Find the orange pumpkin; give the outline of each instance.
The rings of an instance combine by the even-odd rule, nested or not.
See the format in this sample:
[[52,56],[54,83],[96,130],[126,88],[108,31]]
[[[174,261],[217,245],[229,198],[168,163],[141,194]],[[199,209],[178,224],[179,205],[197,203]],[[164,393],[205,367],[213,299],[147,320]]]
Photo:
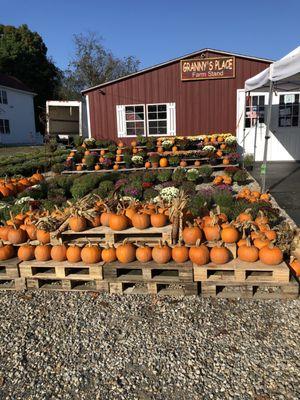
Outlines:
[[160,159],[159,162],[160,167],[166,167],[168,166],[168,162],[167,158],[164,157]]
[[114,164],[113,166],[113,170],[118,170],[119,169],[119,165],[118,164]]
[[181,166],[179,167],[183,167],[183,168],[187,166],[187,162],[185,160],[181,160],[179,165]]
[[291,261],[290,265],[297,277],[300,277],[300,264],[299,260],[295,259],[292,261]]
[[148,262],[152,260],[152,250],[149,246],[143,245],[145,246],[139,246],[136,250],[136,257],[139,262],[144,263]]
[[212,241],[219,240],[220,238],[220,228],[218,224],[214,224],[210,225],[205,225],[203,229],[204,234],[207,241]]
[[46,244],[50,242],[50,233],[46,231],[41,229],[37,229],[36,234],[37,240],[43,244]]
[[246,262],[256,262],[258,259],[259,255],[259,251],[257,247],[252,245],[251,244],[249,239],[247,240],[246,238],[246,243],[242,245],[239,247],[237,252],[238,256],[239,259]]
[[69,226],[72,231],[77,232],[81,232],[87,229],[87,221],[85,217],[77,215],[76,215],[69,218]]
[[28,238],[27,232],[19,228],[13,228],[8,231],[8,241],[12,244],[20,244],[26,242]]
[[14,257],[15,253],[14,247],[13,246],[9,244],[10,245],[4,245],[1,241],[0,244],[0,261],[4,261],[9,259],[13,257]]
[[150,221],[152,226],[155,227],[162,227],[166,225],[168,221],[168,217],[164,214],[160,213],[155,213],[150,215]]
[[145,164],[145,168],[147,169],[151,167],[151,164],[148,160]]
[[230,160],[226,157],[222,159],[224,160],[222,161],[223,165],[229,165],[230,164]]
[[25,225],[26,227],[26,231],[28,236],[30,240],[36,240],[37,238],[37,229],[35,225],[31,224],[32,225]]
[[256,217],[255,222],[259,225],[267,224],[269,223],[269,219],[268,218],[263,212],[264,211],[259,210],[258,212],[258,216]]
[[132,222],[133,227],[137,228],[142,230],[148,228],[150,225],[150,217],[148,214],[142,213],[139,212],[134,214],[131,220]]
[[94,167],[94,171],[95,170],[97,171],[101,169],[100,165],[98,164],[97,163]]
[[198,240],[202,241],[202,230],[197,226],[190,226],[192,225],[185,227],[182,232],[182,236],[183,240],[186,245],[195,245]]
[[103,212],[101,215],[100,219],[101,225],[108,227],[109,227],[109,223],[110,217],[112,214],[109,212]]
[[84,247],[81,251],[81,258],[83,262],[89,264],[93,264],[97,263],[101,261],[101,250],[98,245],[93,245],[90,243]]
[[223,242],[228,243],[234,243],[238,241],[239,239],[239,233],[237,229],[232,226],[228,226],[228,227],[221,230],[221,238]]
[[230,258],[230,251],[225,247],[217,245],[218,246],[213,247],[210,252],[210,256],[211,262],[213,262],[215,264],[225,264],[229,262]]
[[67,249],[65,245],[61,243],[61,244],[53,246],[51,250],[51,256],[52,260],[59,262],[65,261],[67,259],[66,255]]
[[172,152],[174,152],[174,153],[178,151],[178,147],[177,146],[173,146],[172,148]]
[[200,240],[198,240],[195,247],[191,247],[189,251],[189,257],[192,262],[198,265],[204,265],[209,263],[210,257],[208,248],[204,244],[200,245]]
[[277,247],[276,247],[271,244],[267,245],[269,246],[265,246],[259,250],[259,258],[261,262],[267,265],[277,265],[281,263],[283,259],[283,254],[281,250]]
[[101,215],[99,214],[95,216],[92,218],[93,219],[89,221],[89,225],[92,227],[96,227],[101,226]]
[[102,260],[107,263],[113,262],[116,261],[117,258],[116,253],[116,248],[115,250],[114,246],[110,246],[108,243],[105,248],[102,251]]
[[82,171],[83,170],[83,166],[81,165],[77,165],[76,168],[77,171]]
[[152,257],[155,262],[159,264],[163,264],[168,263],[171,259],[172,255],[172,251],[170,247],[167,245],[160,242],[159,244],[153,247],[152,252]]
[[122,263],[128,263],[133,262],[136,258],[136,250],[135,246],[131,243],[130,243],[125,239],[122,244],[117,247],[116,252],[117,259]]
[[179,263],[183,263],[189,260],[189,248],[180,244],[178,244],[172,248],[172,258],[175,262]]
[[261,235],[256,238],[255,237],[253,244],[254,242],[255,248],[256,246],[259,250],[266,246],[267,246],[271,243],[270,242],[264,235]]
[[13,227],[9,225],[4,226],[0,227],[0,239],[6,241],[8,240],[8,236],[9,230],[13,229]]
[[34,252],[36,260],[41,261],[49,261],[51,258],[51,246],[42,244],[41,244],[37,246],[36,247]]
[[27,261],[32,260],[35,258],[35,246],[28,244],[24,244],[18,248],[17,257],[18,255],[19,260],[23,261]]
[[128,219],[126,216],[126,215],[121,214],[117,214],[111,213],[109,219],[109,227],[113,230],[117,231],[121,231],[127,229],[128,227]]
[[122,157],[119,155],[117,155],[116,158],[116,162],[121,162],[122,161]]
[[69,245],[69,246],[67,249],[66,254],[67,260],[71,263],[76,263],[81,261],[81,249],[79,246],[73,245]]

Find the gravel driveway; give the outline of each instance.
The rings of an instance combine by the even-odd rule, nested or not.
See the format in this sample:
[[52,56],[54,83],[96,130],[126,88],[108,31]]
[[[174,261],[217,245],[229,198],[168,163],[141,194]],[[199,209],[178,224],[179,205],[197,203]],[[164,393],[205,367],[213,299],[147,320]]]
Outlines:
[[197,297],[183,298],[153,298],[146,296],[133,296],[123,297],[82,293],[53,293],[49,292],[27,293],[6,292],[0,294],[0,399],[54,399],[91,399],[116,400],[120,399],[157,400],[235,399],[239,400],[300,399],[299,301],[251,301],[202,299]]

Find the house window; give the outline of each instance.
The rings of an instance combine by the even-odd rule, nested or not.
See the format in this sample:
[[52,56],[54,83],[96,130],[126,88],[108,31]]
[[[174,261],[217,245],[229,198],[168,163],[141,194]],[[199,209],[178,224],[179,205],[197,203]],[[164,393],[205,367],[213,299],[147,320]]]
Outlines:
[[118,137],[134,137],[138,135],[149,136],[176,136],[176,103],[159,103],[157,104],[148,104],[126,105],[117,105],[116,107],[117,127]]
[[130,106],[125,106],[125,110],[126,130],[126,136],[131,136],[144,135],[145,133],[145,109],[144,105],[128,105]]
[[10,131],[9,120],[5,119],[0,119],[0,134],[10,134]]
[[5,104],[9,103],[7,101],[7,92],[4,90],[0,90],[0,103]]
[[263,95],[259,96],[251,96],[247,97],[246,104],[245,128],[248,128],[255,126],[256,122],[263,123],[265,122],[265,97],[266,96]]
[[278,123],[279,127],[297,127],[299,124],[299,94],[288,94],[286,95],[280,95],[279,102],[279,118]]
[[167,135],[167,104],[148,104],[147,107],[148,135],[150,136],[154,136],[159,135],[157,136]]

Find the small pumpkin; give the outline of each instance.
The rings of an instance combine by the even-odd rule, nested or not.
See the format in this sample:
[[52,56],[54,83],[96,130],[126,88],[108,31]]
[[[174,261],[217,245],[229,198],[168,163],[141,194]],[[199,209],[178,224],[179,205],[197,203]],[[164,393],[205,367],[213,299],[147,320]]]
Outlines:
[[101,214],[97,214],[99,215],[95,215],[89,222],[89,225],[92,227],[96,227],[101,226]]
[[246,239],[246,243],[240,246],[237,251],[238,258],[243,261],[248,262],[255,262],[258,260],[259,256],[259,251],[257,247],[253,245],[251,245],[251,243],[249,239]]
[[166,244],[163,244],[163,243],[161,240],[160,243],[152,248],[152,257],[155,262],[159,264],[163,264],[168,263],[171,259],[172,255],[172,251],[170,247]]
[[144,263],[148,262],[152,260],[152,251],[151,247],[144,245],[140,246],[138,246],[136,250],[136,257],[139,262]]
[[126,263],[133,262],[136,258],[136,250],[135,246],[131,243],[129,243],[127,239],[125,239],[122,244],[117,247],[116,252],[117,259],[122,263]]
[[148,228],[150,225],[150,217],[148,214],[139,212],[134,214],[131,220],[132,222],[133,227],[137,228],[135,229],[140,229],[142,230]]
[[28,244],[24,244],[18,248],[17,257],[18,255],[19,260],[24,261],[29,261],[34,259],[35,257],[35,246]]
[[221,230],[221,238],[223,242],[228,243],[234,243],[238,241],[239,239],[239,234],[238,230],[234,227],[233,226],[229,226]]
[[8,231],[8,241],[12,244],[20,244],[26,242],[28,238],[27,232],[20,228],[13,228]]
[[238,221],[242,223],[245,222],[249,222],[253,221],[252,214],[251,216],[250,209],[248,209],[238,215],[237,220]]
[[8,240],[8,236],[9,230],[13,229],[13,227],[9,225],[4,225],[6,226],[1,226],[0,229],[0,239],[6,241]]
[[259,258],[261,262],[267,265],[277,265],[281,263],[283,259],[283,254],[281,250],[277,247],[272,244],[268,244],[270,245],[265,246],[259,250]]
[[101,261],[101,250],[98,245],[93,245],[90,243],[84,247],[81,251],[81,258],[83,262],[89,264],[93,264],[97,263]]
[[268,246],[270,244],[270,240],[268,240],[265,236],[261,234],[261,235],[254,239],[253,244],[254,242],[255,248],[256,246],[259,250],[266,246]]
[[145,168],[148,169],[151,167],[151,164],[148,160],[145,164]]
[[107,211],[102,213],[100,219],[101,225],[108,227],[109,227],[109,223],[110,217],[112,214],[109,212]]
[[268,217],[264,214],[262,210],[259,210],[258,213],[257,218],[256,216],[255,222],[259,225],[268,224],[269,222],[269,221]]
[[190,225],[184,228],[182,232],[182,236],[183,240],[186,245],[195,245],[197,241],[198,240],[202,241],[202,230],[197,226],[192,226],[190,223]]
[[210,259],[210,255],[207,246],[200,244],[200,240],[199,239],[196,243],[195,247],[191,247],[189,251],[189,257],[192,262],[198,265],[204,265],[209,263]]
[[36,233],[36,237],[39,242],[43,244],[46,244],[50,242],[50,232],[48,232],[42,229],[37,229]]
[[76,263],[81,261],[81,249],[79,246],[73,245],[69,245],[69,246],[67,249],[66,254],[67,260],[71,263]]
[[201,163],[199,160],[196,160],[194,163],[195,166],[198,167],[202,164]]
[[291,259],[290,265],[294,272],[297,277],[300,277],[300,261],[296,259]]
[[98,164],[97,164],[94,166],[94,170],[97,171],[101,169],[100,165]]
[[162,227],[168,224],[168,218],[165,214],[161,213],[154,213],[150,215],[150,221],[152,226],[155,227]]
[[46,244],[39,244],[35,249],[34,254],[37,261],[49,261],[51,258],[51,246],[50,246]]
[[163,157],[161,159],[160,157],[159,163],[160,167],[166,167],[168,166],[168,162],[167,158]]
[[85,217],[77,215],[75,215],[69,218],[69,226],[72,231],[77,232],[81,232],[87,229],[87,221]]
[[67,250],[66,246],[61,242],[59,245],[54,245],[51,250],[51,256],[52,260],[59,262],[65,261],[67,258],[66,254]]
[[102,248],[102,255],[101,253],[102,259],[103,261],[107,263],[113,262],[117,260],[116,251],[115,247],[112,245],[107,244],[103,250]]
[[187,166],[187,162],[185,160],[181,160],[179,165],[181,166],[179,167],[183,167],[183,168]]
[[109,219],[109,227],[113,230],[117,231],[121,231],[127,229],[128,227],[128,218],[123,214],[117,214],[111,213]]
[[9,259],[13,257],[14,257],[15,253],[14,247],[10,244],[6,245],[3,244],[3,242],[0,242],[0,261],[4,261]]
[[230,251],[225,247],[220,244],[218,244],[218,245],[212,248],[211,247],[210,256],[211,262],[213,262],[215,264],[225,264],[229,262],[230,258]]
[[36,240],[37,238],[37,229],[35,225],[31,224],[29,225],[25,225],[26,227],[26,231],[28,236],[30,240]]
[[219,240],[220,238],[220,228],[218,224],[214,224],[210,225],[205,225],[203,229],[204,234],[207,241],[212,241]]
[[179,263],[183,263],[189,260],[189,248],[188,248],[180,243],[177,244],[177,245],[172,248],[172,258],[175,262]]

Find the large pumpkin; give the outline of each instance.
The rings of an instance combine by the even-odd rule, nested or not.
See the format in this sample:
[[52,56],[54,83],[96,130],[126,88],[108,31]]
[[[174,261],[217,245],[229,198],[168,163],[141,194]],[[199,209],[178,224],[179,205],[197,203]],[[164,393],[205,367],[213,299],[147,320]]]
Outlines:
[[144,213],[135,213],[132,217],[131,219],[133,227],[137,228],[138,229],[145,229],[149,227],[150,225],[150,217],[148,214]]
[[59,244],[61,245],[56,245],[52,247],[51,252],[51,256],[52,260],[59,262],[65,261],[67,259],[66,255],[67,249],[65,245],[63,244]]
[[87,221],[84,217],[76,215],[69,218],[69,226],[72,231],[77,232],[81,232],[87,229]]
[[76,263],[81,261],[81,248],[75,245],[70,245],[67,250],[66,254],[67,260],[71,263]]
[[198,265],[203,265],[208,264],[210,259],[209,252],[208,248],[204,245],[200,245],[200,240],[198,240],[195,247],[191,247],[189,251],[189,257],[192,262]]
[[4,261],[9,259],[13,257],[14,257],[15,253],[14,247],[13,246],[9,244],[10,245],[3,245],[2,241],[0,244],[0,261]]
[[180,244],[178,244],[172,248],[172,258],[175,262],[179,263],[183,263],[189,260],[189,248]]
[[37,261],[47,261],[51,259],[51,246],[47,245],[39,244],[41,245],[36,246],[34,254]]
[[113,230],[117,231],[121,231],[127,229],[128,227],[128,219],[125,215],[121,214],[117,214],[111,213],[109,219],[109,227]]
[[92,264],[97,263],[101,261],[101,250],[97,245],[93,245],[89,244],[83,248],[81,252],[81,258],[84,263]]
[[225,264],[229,262],[230,258],[230,251],[225,247],[217,245],[218,246],[213,247],[210,252],[210,258],[212,263],[217,264]]
[[20,244],[26,242],[28,238],[27,232],[19,228],[15,228],[17,229],[10,229],[8,232],[8,241],[12,244]]
[[225,227],[227,228],[222,229],[221,234],[222,241],[226,243],[234,243],[238,241],[239,239],[239,234],[238,230],[235,227],[231,226]]
[[150,215],[150,217],[151,225],[154,227],[161,227],[165,226],[168,222],[168,218],[165,214],[159,213],[154,213]]
[[281,263],[283,259],[283,254],[281,250],[277,247],[276,247],[271,244],[267,246],[265,246],[259,250],[259,258],[261,262],[267,265],[277,265]]
[[136,256],[136,250],[135,246],[131,243],[130,243],[125,239],[122,244],[117,247],[116,252],[117,259],[122,263],[127,263],[132,262],[135,260]]
[[202,233],[201,229],[197,226],[188,226],[183,229],[182,236],[183,240],[186,245],[195,245],[197,241],[202,239]]
[[141,262],[141,263],[145,263],[150,261],[151,259],[152,261],[152,250],[150,247],[146,246],[139,246],[136,250],[136,256],[137,260]]
[[43,244],[46,244],[50,242],[50,232],[44,231],[46,230],[38,229],[37,228],[36,234],[37,240]]
[[246,239],[246,243],[242,245],[239,247],[237,252],[238,256],[239,259],[246,262],[253,262],[257,261],[259,256],[259,252],[258,248],[252,245],[251,246],[250,240]]
[[33,260],[35,257],[35,246],[29,244],[25,244],[21,246],[18,249],[17,255],[20,260],[22,261],[26,261]]
[[113,262],[116,261],[117,257],[116,256],[116,250],[114,247],[107,244],[105,248],[102,251],[102,260],[107,263]]
[[160,264],[164,264],[169,262],[172,256],[172,251],[170,247],[168,245],[162,244],[162,242],[159,243],[159,244],[153,247],[152,252],[152,257],[155,262]]

